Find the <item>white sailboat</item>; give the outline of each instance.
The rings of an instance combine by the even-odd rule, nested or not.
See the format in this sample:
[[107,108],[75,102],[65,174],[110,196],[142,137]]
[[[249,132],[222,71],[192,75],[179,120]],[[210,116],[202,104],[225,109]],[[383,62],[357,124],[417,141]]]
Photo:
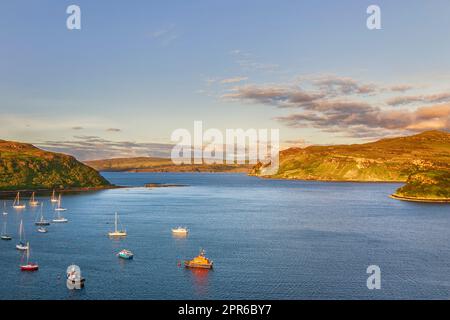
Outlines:
[[50,200],[52,203],[56,203],[58,202],[58,198],[56,198],[55,194],[55,190],[53,190],[52,195]]
[[4,215],[4,219],[2,231],[1,236],[0,235],[1,240],[12,240],[12,237],[7,234],[7,215]]
[[45,219],[43,213],[43,203],[41,203],[40,218],[39,220],[35,222],[35,225],[40,226],[45,226],[50,225],[50,222],[46,220]]
[[62,212],[55,209],[57,214],[57,217],[52,220],[53,223],[67,223],[68,221],[69,220],[65,218],[59,213]]
[[25,243],[23,239],[24,239],[24,233],[23,220],[21,220],[19,228],[19,237],[20,241],[19,242],[16,246],[17,249],[20,250],[28,250],[29,247],[27,243]]
[[6,207],[6,201],[4,201],[3,215],[5,216],[9,214],[8,213]]
[[59,196],[57,206],[55,209],[55,211],[66,211],[67,209],[61,207],[61,194],[59,194]]
[[38,202],[35,198],[35,192],[33,192],[31,198],[29,202],[29,205],[32,207],[37,207],[39,204],[39,200]]
[[113,232],[109,232],[108,235],[111,237],[123,237],[127,236],[127,234],[126,230],[118,230],[118,215],[116,211],[115,216],[115,228]]
[[15,199],[13,203],[13,208],[16,209],[25,209],[26,207],[26,205],[25,204],[21,204],[20,201],[20,192],[18,192]]

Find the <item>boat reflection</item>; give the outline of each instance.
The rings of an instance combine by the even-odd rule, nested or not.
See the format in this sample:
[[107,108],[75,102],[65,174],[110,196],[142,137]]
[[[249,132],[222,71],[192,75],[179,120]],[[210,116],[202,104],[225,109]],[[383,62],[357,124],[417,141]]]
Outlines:
[[214,272],[212,270],[206,269],[194,268],[196,269],[184,269],[187,270],[185,271],[190,273],[193,284],[194,290],[196,295],[201,296],[206,296],[208,293],[210,272]]

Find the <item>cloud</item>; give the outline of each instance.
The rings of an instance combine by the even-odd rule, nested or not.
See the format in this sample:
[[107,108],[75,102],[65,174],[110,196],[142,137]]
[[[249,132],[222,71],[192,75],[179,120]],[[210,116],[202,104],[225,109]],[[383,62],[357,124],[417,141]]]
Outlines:
[[227,84],[236,83],[244,81],[248,79],[248,77],[234,77],[232,78],[228,78],[221,80],[221,84]]
[[318,79],[313,80],[314,84],[320,88],[323,91],[327,92],[328,95],[340,95],[363,94],[368,94],[376,92],[379,88],[374,84],[368,84],[360,83],[352,78],[344,77],[340,77],[333,75],[325,76]]
[[387,104],[393,106],[404,105],[416,103],[441,103],[450,102],[450,91],[449,93],[445,92],[445,93],[434,94],[430,95],[418,95],[404,96],[394,97],[387,100]]
[[174,144],[152,143],[141,143],[129,141],[115,141],[109,140],[96,136],[89,136],[74,136],[72,140],[48,141],[40,143],[36,143],[36,146],[50,151],[68,154],[75,156],[78,159],[83,161],[88,160],[103,159],[123,157],[130,157],[149,156],[170,158],[169,157]]
[[76,126],[72,127],[72,130],[83,130],[84,128],[80,126]]
[[272,72],[279,68],[279,65],[275,64],[265,63],[262,62],[256,57],[251,53],[240,49],[236,49],[229,52],[235,58],[235,62],[243,69],[249,71],[255,71]]
[[109,128],[105,131],[110,132],[121,132],[122,130],[118,128]]
[[[324,132],[337,133],[348,137],[361,138],[379,137],[403,133],[407,131],[420,131],[434,129],[450,129],[450,104],[441,104],[450,101],[450,94],[421,95],[398,98],[391,98],[389,106],[406,104],[412,101],[432,104],[413,109],[390,108],[380,102],[378,95],[388,94],[393,89],[376,84],[364,83],[350,78],[331,76],[324,76],[306,79],[304,77],[300,83],[292,84],[249,84],[235,87],[221,95],[222,99],[269,106],[277,108],[289,108],[299,110],[292,114],[273,118],[289,127],[296,128],[305,128],[310,127],[319,129]],[[407,90],[406,84],[393,88],[397,90]]]
[[394,92],[404,92],[410,90],[414,88],[414,86],[406,84],[401,84],[403,85],[394,85],[390,87],[389,86],[389,91],[390,90]]

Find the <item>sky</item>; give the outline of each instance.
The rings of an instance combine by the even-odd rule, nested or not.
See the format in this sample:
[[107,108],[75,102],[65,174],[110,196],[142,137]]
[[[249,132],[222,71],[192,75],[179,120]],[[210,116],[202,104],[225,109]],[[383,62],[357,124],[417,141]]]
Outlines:
[[[194,1],[44,0],[36,1],[0,0],[0,139],[30,142],[46,149],[72,154],[82,160],[126,156],[166,156],[172,146],[171,133],[178,128],[193,130],[194,121],[203,121],[204,128],[280,129],[281,147],[366,142],[389,136],[412,134],[429,129],[450,130],[450,2],[446,0],[420,1],[378,1],[352,0],[336,1],[198,0]],[[366,25],[367,6],[377,4],[381,10],[381,30],[369,30]],[[74,3],[81,8],[81,30],[68,30],[66,8]]]

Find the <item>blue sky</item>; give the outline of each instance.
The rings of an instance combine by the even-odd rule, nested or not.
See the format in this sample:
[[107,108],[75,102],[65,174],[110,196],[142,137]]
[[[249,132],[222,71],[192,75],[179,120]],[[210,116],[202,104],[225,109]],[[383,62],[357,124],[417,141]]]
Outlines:
[[[362,142],[388,135],[405,134],[427,129],[450,129],[450,58],[450,1],[424,1],[244,1],[16,1],[1,0],[0,8],[0,138],[30,142],[56,150],[73,153],[82,158],[130,154],[156,154],[170,143],[170,134],[177,128],[192,129],[194,120],[202,120],[206,128],[279,128],[283,144],[325,144]],[[66,7],[71,4],[80,5],[82,15],[82,30],[70,31],[66,29]],[[381,6],[382,30],[368,30],[366,9],[371,3]],[[306,99],[298,102],[299,95]]]

